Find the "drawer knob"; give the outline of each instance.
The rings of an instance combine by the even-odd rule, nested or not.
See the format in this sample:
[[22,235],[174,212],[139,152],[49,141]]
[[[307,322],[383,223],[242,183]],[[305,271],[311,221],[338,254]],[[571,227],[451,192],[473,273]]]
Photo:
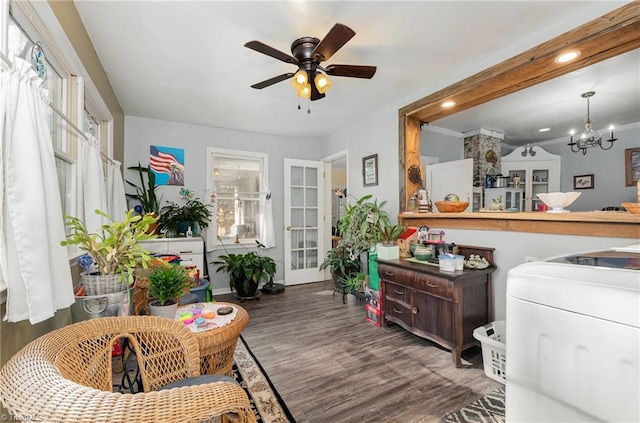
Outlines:
[[440,285],[436,284],[432,284],[427,282],[427,286],[432,288],[436,288]]
[[394,273],[388,270],[385,270],[385,274],[389,276],[394,276]]
[[419,311],[417,307],[413,306],[415,307],[412,307],[412,312],[415,316],[416,313],[417,315]]
[[394,307],[393,310],[396,314],[402,314],[402,311],[397,309]]
[[404,291],[399,291],[395,289],[393,290],[394,294],[399,295],[404,295]]

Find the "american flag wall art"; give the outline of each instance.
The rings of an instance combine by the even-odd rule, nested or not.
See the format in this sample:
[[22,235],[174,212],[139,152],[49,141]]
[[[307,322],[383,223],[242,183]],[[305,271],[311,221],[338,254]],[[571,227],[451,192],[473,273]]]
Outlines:
[[156,146],[151,145],[150,148],[150,169],[154,172],[156,180],[156,185],[167,185],[184,186],[184,177],[185,173],[184,162],[184,149]]

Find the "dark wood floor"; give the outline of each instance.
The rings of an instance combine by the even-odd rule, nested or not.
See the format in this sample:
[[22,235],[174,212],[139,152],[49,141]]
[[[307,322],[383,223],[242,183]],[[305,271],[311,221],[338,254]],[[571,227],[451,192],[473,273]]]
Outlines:
[[483,375],[481,348],[475,347],[463,353],[464,368],[456,369],[452,362],[450,352],[429,341],[420,338],[395,325],[385,328],[379,328],[365,321],[364,303],[351,296],[345,306],[339,295],[332,297],[332,281],[286,287],[284,294],[263,296],[258,300],[248,300],[242,303],[231,295],[216,296],[216,300],[240,303],[249,313],[251,319],[242,334],[294,416],[298,423],[382,422],[411,423],[440,421],[444,416],[501,385]]

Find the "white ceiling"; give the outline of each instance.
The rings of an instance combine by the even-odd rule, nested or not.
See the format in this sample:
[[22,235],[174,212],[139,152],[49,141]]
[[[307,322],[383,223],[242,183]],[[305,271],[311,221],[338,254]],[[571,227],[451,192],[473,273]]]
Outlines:
[[[538,1],[487,2],[477,1],[279,1],[112,1],[76,0],[75,4],[125,114],[129,115],[310,139],[322,138],[367,115],[393,104],[405,105],[455,81],[438,86],[457,72],[471,68],[491,57],[500,57],[502,51],[515,43],[533,39],[543,30],[560,26],[579,11],[585,16],[581,24],[621,5],[625,1]],[[516,145],[524,130],[528,137],[541,126],[561,126],[555,119],[570,111],[568,118],[580,124],[586,112],[586,104],[579,94],[591,90],[597,91],[591,107],[596,123],[613,121],[617,125],[623,124],[621,105],[638,120],[640,107],[638,103],[638,52],[629,64],[605,65],[604,77],[592,78],[585,70],[569,77],[569,82],[550,82],[550,92],[537,93],[535,88],[528,89],[517,102],[496,100],[486,118],[473,110],[431,124],[462,132],[482,127],[506,133],[506,142]],[[304,36],[322,38],[337,21],[356,31],[356,36],[324,64],[376,65],[378,69],[372,80],[335,77],[326,98],[310,103],[311,114],[306,113],[306,99],[299,110],[294,90],[287,81],[259,90],[251,89],[250,85],[283,73],[295,71],[295,67],[242,46],[248,41],[256,40],[289,54],[292,40]],[[609,117],[606,112],[616,109],[615,117]]]

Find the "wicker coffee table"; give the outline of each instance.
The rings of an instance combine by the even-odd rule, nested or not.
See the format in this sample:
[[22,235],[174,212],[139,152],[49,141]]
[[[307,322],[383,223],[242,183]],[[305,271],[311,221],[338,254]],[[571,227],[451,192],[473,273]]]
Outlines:
[[[203,305],[202,309],[206,310],[208,305],[223,306],[231,306],[237,310],[235,317],[228,323],[223,326],[196,333],[194,334],[198,342],[201,361],[201,374],[220,374],[232,376],[233,357],[238,339],[241,332],[248,323],[249,317],[247,311],[236,304],[230,303],[216,302],[214,303],[197,303]],[[177,311],[195,306],[192,304],[187,306],[179,307]]]

